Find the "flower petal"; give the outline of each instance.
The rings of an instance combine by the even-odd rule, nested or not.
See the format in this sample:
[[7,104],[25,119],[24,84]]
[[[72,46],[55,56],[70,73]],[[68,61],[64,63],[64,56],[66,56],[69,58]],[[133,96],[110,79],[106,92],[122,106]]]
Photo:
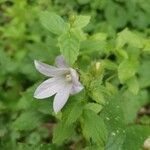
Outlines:
[[55,60],[56,65],[61,68],[68,68],[69,67],[65,61],[63,56],[61,55],[59,56],[57,56]]
[[70,71],[73,84],[78,85],[79,83],[79,76],[76,70],[75,70],[71,68],[70,67]]
[[66,103],[69,97],[70,93],[71,85],[68,84],[68,85],[64,87],[61,91],[57,93],[54,99],[53,106],[54,112],[57,113],[61,110]]
[[77,85],[73,85],[70,91],[70,94],[73,95],[78,93],[82,90],[83,90],[84,87],[83,86],[79,81],[79,84]]
[[58,76],[68,73],[69,69],[65,68],[57,68],[53,66],[51,66],[49,65],[36,60],[35,59],[34,63],[37,70],[41,73],[49,77]]
[[75,70],[71,68],[70,67],[70,71],[72,79],[73,86],[72,87],[70,93],[73,95],[81,91],[84,87],[83,86],[79,81],[79,76],[76,70]]
[[57,93],[57,91],[58,91],[62,88],[64,88],[65,83],[63,78],[51,78],[45,81],[41,84],[39,85],[34,94],[34,97],[38,99],[42,99],[47,98]]

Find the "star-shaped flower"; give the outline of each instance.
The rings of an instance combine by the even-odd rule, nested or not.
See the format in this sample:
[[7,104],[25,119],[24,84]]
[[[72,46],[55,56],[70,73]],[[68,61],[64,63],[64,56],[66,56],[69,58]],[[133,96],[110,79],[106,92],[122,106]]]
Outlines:
[[78,73],[74,69],[69,67],[65,61],[63,56],[57,56],[55,62],[57,67],[51,66],[36,60],[34,61],[36,69],[41,73],[51,78],[48,79],[41,84],[39,85],[34,94],[34,97],[38,99],[42,99],[50,97],[54,95],[55,95],[54,101],[53,104],[53,108],[55,113],[59,112],[63,107],[66,103],[70,95],[73,95],[79,92],[83,89],[83,85],[80,82]]

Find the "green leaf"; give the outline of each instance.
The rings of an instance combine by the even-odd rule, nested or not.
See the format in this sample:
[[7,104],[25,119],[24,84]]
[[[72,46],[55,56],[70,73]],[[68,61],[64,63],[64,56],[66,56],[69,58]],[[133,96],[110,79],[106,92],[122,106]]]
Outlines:
[[102,119],[103,118],[101,118],[94,112],[90,110],[85,110],[83,114],[82,130],[83,134],[87,140],[88,140],[92,139],[94,143],[97,143],[99,145],[104,146],[106,141],[107,133],[107,131],[104,123]]
[[[65,108],[63,112],[63,114],[62,118],[66,125],[70,125],[77,121],[77,120],[81,115],[83,110],[84,104],[82,101],[78,101],[77,99],[74,99],[69,103],[68,104]],[[80,98],[79,98],[80,100],[82,99]]]
[[106,40],[108,36],[108,34],[106,33],[101,32],[93,34],[90,38],[91,40],[102,41],[106,41]]
[[109,70],[116,70],[118,66],[116,66],[118,65],[113,62],[107,59],[103,60],[102,61],[103,65],[105,66],[103,67]]
[[115,52],[117,56],[121,59],[123,58],[124,59],[128,59],[128,55],[126,51],[124,49],[118,48],[120,49],[116,49]]
[[150,52],[150,40],[148,39],[149,40],[145,40],[144,45],[143,51],[146,52]]
[[127,29],[125,29],[119,33],[118,32],[117,43],[117,48],[122,48],[125,44],[129,44],[134,47],[141,48],[143,47],[143,42],[144,42],[142,38],[134,33],[130,31],[126,28]]
[[39,113],[32,111],[26,111],[28,112],[24,112],[12,123],[12,127],[13,129],[23,131],[21,130],[28,131],[29,131],[35,128],[41,124],[41,115]]
[[110,83],[111,82],[106,82],[105,85],[106,85],[106,89],[112,94],[116,94],[118,91],[117,87]]
[[[143,133],[139,133],[135,139],[135,142],[134,141],[134,136],[136,136],[136,132],[139,132],[138,130],[134,133],[130,128],[128,124],[132,122],[135,118],[137,114],[137,111],[141,106],[145,100],[143,100],[147,97],[145,92],[140,94],[138,97],[137,95],[135,99],[130,92],[127,93],[120,93],[119,95],[115,96],[107,103],[106,104],[102,111],[102,113],[100,114],[102,118],[104,118],[105,123],[107,126],[108,132],[109,134],[106,146],[106,150],[125,150],[131,149],[133,148],[134,150],[133,142],[135,143],[136,143],[136,138],[140,138],[137,140],[140,141],[137,145],[135,145],[135,150],[141,148],[139,147],[143,145],[138,144],[144,139],[140,140],[141,136],[143,136]],[[140,128],[146,128],[141,126]],[[148,130],[149,127],[145,127],[148,128],[145,130]],[[129,147],[127,148],[122,148],[124,147]],[[135,128],[138,128],[136,125]],[[140,132],[142,132],[142,129],[139,130],[141,130]],[[129,137],[133,137],[133,139],[131,138]],[[144,135],[146,133],[145,131]],[[130,138],[130,140],[127,139]]]
[[73,24],[73,27],[78,28],[82,28],[86,26],[88,26],[86,25],[90,22],[90,18],[92,17],[88,16],[80,15],[78,16],[77,17],[76,15],[75,20]]
[[132,126],[126,129],[126,136],[122,149],[125,150],[139,150],[143,149],[144,142],[148,137],[150,134],[150,128],[149,126],[145,126],[136,125]]
[[65,23],[63,19],[58,15],[52,12],[44,11],[42,13],[41,11],[40,18],[41,24],[48,30],[53,33],[59,35],[63,33],[68,31],[69,27],[67,23]]
[[82,150],[104,150],[104,147],[102,146],[98,146],[100,145],[96,146],[98,145],[94,145],[86,147]]
[[102,105],[95,103],[88,103],[85,105],[85,109],[89,109],[93,111],[97,114],[102,110]]
[[27,143],[32,144],[30,145],[35,145],[39,143],[41,139],[41,138],[38,132],[34,132],[30,134],[27,139]]
[[123,113],[124,113],[124,117],[126,124],[133,123],[137,116],[137,114],[141,107],[147,104],[148,102],[148,92],[145,90],[143,90],[139,92],[138,95],[134,95],[130,92],[126,91],[122,94],[122,100],[121,98]]
[[31,110],[35,110],[40,112],[44,114],[49,114],[53,112],[52,103],[53,102],[52,98],[50,98],[47,100],[41,101],[35,100],[35,97],[34,99],[33,94],[36,88],[37,85],[38,87],[37,83],[36,85],[34,85],[29,88],[24,92],[22,93],[22,97],[21,97],[16,105],[16,109],[19,110],[26,110],[30,109]]
[[109,138],[108,138],[106,146],[106,150],[122,150],[123,143],[125,138],[125,134],[122,132],[118,133],[120,134],[110,134]]
[[122,93],[120,93],[120,94],[112,96],[107,102],[104,106],[102,111],[100,115],[104,120],[106,125],[107,125],[107,127],[109,134],[113,134],[113,135],[115,134],[116,135],[118,131],[122,131],[124,129],[125,125],[125,121],[124,112],[122,106]]
[[82,29],[78,28],[73,28],[70,30],[73,35],[80,41],[82,41],[86,40],[86,35],[83,31]]
[[150,85],[150,70],[149,72],[150,64],[150,60],[144,60],[141,64],[141,65],[138,72],[139,76],[139,83],[141,88],[149,87]]
[[53,135],[53,143],[58,144],[56,145],[60,145],[64,142],[70,138],[71,138],[71,137],[74,133],[74,125],[69,125],[69,126],[64,123],[65,122],[60,122],[56,127],[54,130]]
[[80,43],[79,41],[74,34],[70,33],[66,33],[62,35],[59,37],[59,44],[60,50],[62,54],[65,58],[65,59],[68,64],[73,65],[75,61],[76,61],[79,54],[79,47]]
[[110,94],[108,90],[102,85],[101,84],[101,80],[95,80],[91,82],[90,86],[90,90],[89,95],[92,99],[93,100],[98,103],[100,104],[104,104],[106,100],[108,100],[110,96]]
[[121,62],[118,68],[118,76],[120,80],[121,83],[123,83],[127,80],[134,76],[137,70],[137,63],[135,61],[127,60],[123,60],[125,61]]
[[129,91],[136,95],[138,94],[139,90],[139,85],[138,81],[136,77],[134,77],[130,79],[127,81],[127,83]]
[[144,142],[148,137],[150,133],[150,127],[137,125],[132,125],[134,126],[130,126],[125,129],[127,130],[123,130],[125,131],[120,133],[121,134],[111,136],[109,137],[108,142],[106,146],[106,150],[142,150],[143,148]]

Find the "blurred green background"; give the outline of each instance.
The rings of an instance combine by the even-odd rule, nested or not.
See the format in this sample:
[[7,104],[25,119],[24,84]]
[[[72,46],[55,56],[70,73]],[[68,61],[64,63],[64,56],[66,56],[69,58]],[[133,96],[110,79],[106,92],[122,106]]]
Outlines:
[[[117,33],[127,27],[132,30],[141,34],[147,39],[150,35],[150,0],[0,0],[0,149],[5,150],[32,150],[65,149],[69,149],[70,145],[65,145],[61,147],[51,144],[53,126],[57,123],[52,110],[52,101],[48,100],[40,101],[34,99],[33,95],[36,85],[45,78],[36,71],[33,63],[34,59],[41,60],[52,64],[54,61],[56,56],[60,53],[58,47],[56,37],[42,27],[39,21],[39,15],[42,10],[46,10],[53,11],[60,15],[65,19],[72,14],[85,14],[91,16],[91,22],[85,29],[86,32],[90,34],[97,32],[106,32],[111,37],[115,37]],[[149,88],[150,84],[150,73],[149,69],[150,63],[149,58],[147,55],[142,69],[145,73],[143,79],[143,88]]]

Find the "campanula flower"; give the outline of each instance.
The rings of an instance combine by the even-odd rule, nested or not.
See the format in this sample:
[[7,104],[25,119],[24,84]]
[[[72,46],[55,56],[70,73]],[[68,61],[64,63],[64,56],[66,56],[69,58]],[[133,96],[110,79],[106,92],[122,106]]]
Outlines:
[[68,64],[65,61],[63,56],[57,56],[55,62],[57,67],[51,66],[49,65],[36,60],[34,61],[36,69],[42,74],[50,78],[45,81],[39,85],[34,94],[34,97],[38,99],[42,99],[50,97],[54,95],[55,95],[54,101],[53,104],[53,108],[55,113],[59,112],[64,106],[66,103],[70,95],[73,95],[79,92],[83,89],[83,85],[80,83],[79,78],[77,71],[72,68],[70,68]]

